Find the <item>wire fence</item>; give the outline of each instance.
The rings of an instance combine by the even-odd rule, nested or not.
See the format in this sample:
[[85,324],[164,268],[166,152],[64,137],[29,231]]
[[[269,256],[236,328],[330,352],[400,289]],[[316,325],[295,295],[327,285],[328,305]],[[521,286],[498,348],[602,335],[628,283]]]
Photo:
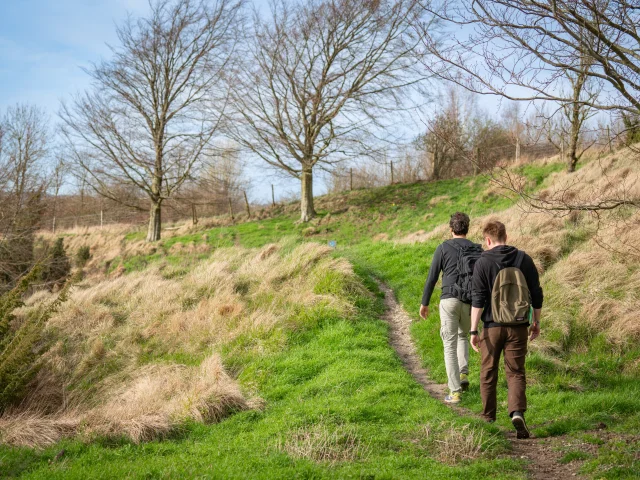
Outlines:
[[[408,155],[403,158],[385,162],[371,162],[350,167],[340,167],[331,172],[328,187],[329,191],[335,193],[364,188],[371,188],[400,183],[411,183],[433,179],[433,163],[429,151],[416,155]],[[446,172],[445,178],[462,174],[476,174],[485,169],[498,165],[520,164],[557,156],[564,159],[570,150],[567,144],[556,145],[549,143],[537,143],[531,144],[516,142],[467,152],[459,152],[460,162],[466,162],[466,166],[456,171]],[[579,143],[577,149],[579,154],[584,151],[594,150],[613,152],[617,146],[612,142],[611,137],[602,137]]]
[[[85,228],[101,228],[111,225],[121,224],[126,225],[143,225],[149,223],[150,213],[144,207],[144,203],[141,199],[139,208],[132,208],[120,207],[116,204],[105,207],[94,206],[92,213],[82,213],[74,215],[50,215],[41,220],[40,229],[56,233]],[[181,221],[191,220],[193,224],[197,224],[200,218],[226,215],[233,220],[238,214],[243,213],[250,217],[255,207],[250,204],[246,192],[238,192],[232,197],[224,199],[209,201],[202,198],[191,198],[177,197],[164,201],[162,208],[162,218],[163,224],[169,224]],[[274,188],[272,185],[272,205],[276,205]],[[85,206],[84,211],[91,210],[91,206]]]
[[[433,176],[428,151],[420,154],[408,155],[391,161],[381,162],[370,162],[352,167],[339,167],[332,171],[328,179],[328,192],[341,192],[365,188],[372,188],[399,183],[410,183],[429,180]],[[76,215],[50,216],[42,220],[40,228],[54,233],[89,227],[103,227],[116,224],[133,225],[145,225],[149,220],[149,212],[141,209],[112,206],[96,209],[91,213],[83,213]],[[253,210],[244,191],[231,199],[208,201],[180,198],[164,202],[162,215],[164,223],[189,220],[196,224],[200,218],[222,215],[227,215],[233,220],[238,213],[245,212],[250,218]],[[477,165],[482,164],[481,159],[491,158],[490,163],[520,163],[559,155],[563,157],[565,153],[563,145],[559,147],[549,143],[539,144],[516,144],[500,145],[472,152],[467,155],[476,165],[472,170],[476,173]],[[579,150],[593,148],[611,152],[615,149],[610,137],[603,140],[580,144]],[[274,186],[271,185],[271,206],[275,207],[277,203]]]
[[149,218],[149,214],[136,209],[134,210],[101,210],[97,213],[90,214],[63,216],[54,216],[44,219],[41,226],[43,230],[48,230],[54,233],[89,227],[103,227],[108,225],[121,224],[134,225],[146,223]]

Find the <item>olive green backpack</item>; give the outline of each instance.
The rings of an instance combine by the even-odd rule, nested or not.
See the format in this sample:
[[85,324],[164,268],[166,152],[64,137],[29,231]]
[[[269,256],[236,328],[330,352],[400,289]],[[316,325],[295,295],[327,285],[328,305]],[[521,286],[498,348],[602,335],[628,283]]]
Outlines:
[[523,251],[518,251],[515,262],[512,266],[501,269],[496,277],[493,288],[491,301],[493,322],[504,324],[519,324],[528,322],[530,318],[531,304],[531,298],[529,289],[523,273],[520,268],[525,255]]

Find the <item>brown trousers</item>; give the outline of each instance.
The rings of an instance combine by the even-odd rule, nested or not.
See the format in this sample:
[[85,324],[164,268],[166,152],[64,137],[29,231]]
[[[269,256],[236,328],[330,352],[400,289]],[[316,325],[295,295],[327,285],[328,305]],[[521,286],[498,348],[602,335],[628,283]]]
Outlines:
[[525,361],[528,343],[528,328],[522,324],[521,326],[505,326],[484,328],[479,340],[481,355],[480,391],[483,404],[483,411],[482,416],[487,420],[495,420],[497,407],[496,392],[498,379],[500,356],[503,351],[506,377],[508,388],[508,405],[509,415],[516,411],[525,412],[527,406],[525,388],[526,390]]

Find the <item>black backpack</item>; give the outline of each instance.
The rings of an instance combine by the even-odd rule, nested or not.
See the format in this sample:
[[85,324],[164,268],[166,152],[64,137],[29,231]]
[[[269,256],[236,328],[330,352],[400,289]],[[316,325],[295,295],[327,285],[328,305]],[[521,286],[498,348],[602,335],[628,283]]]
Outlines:
[[473,243],[469,245],[460,245],[454,241],[444,242],[453,247],[457,252],[457,256],[456,273],[457,277],[455,283],[449,287],[449,291],[454,297],[467,304],[472,304],[472,276],[474,267],[476,262],[480,257],[483,251],[481,245]]

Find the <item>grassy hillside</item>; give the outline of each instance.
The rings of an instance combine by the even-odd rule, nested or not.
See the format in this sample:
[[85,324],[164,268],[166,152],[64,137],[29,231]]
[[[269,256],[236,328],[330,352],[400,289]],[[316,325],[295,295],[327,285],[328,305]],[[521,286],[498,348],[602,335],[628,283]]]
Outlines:
[[[570,440],[559,445],[566,461],[582,460],[582,472],[600,478],[633,478],[640,474],[637,431],[640,426],[640,350],[636,345],[640,335],[635,313],[640,301],[638,258],[620,254],[613,226],[597,227],[596,219],[585,214],[556,218],[525,212],[482,177],[356,191],[319,198],[319,217],[310,225],[297,224],[295,205],[262,213],[263,220],[228,225],[219,220],[169,231],[163,242],[151,246],[143,243],[143,231],[77,232],[66,238],[71,250],[90,244],[92,251],[86,290],[77,294],[76,302],[87,301],[78,309],[93,308],[106,291],[116,291],[115,300],[103,307],[122,322],[107,333],[115,353],[131,332],[142,337],[128,368],[175,365],[196,369],[215,351],[240,400],[222,423],[208,424],[213,419],[169,413],[165,439],[139,445],[97,429],[94,443],[66,440],[42,451],[1,447],[0,470],[32,478],[133,476],[156,478],[199,475],[215,478],[349,477],[402,478],[487,477],[522,478],[520,463],[501,456],[507,446],[497,428],[510,428],[505,412],[494,427],[458,416],[425,394],[409,377],[387,344],[385,325],[378,319],[382,306],[371,276],[386,281],[416,320],[412,332],[425,364],[438,382],[445,382],[435,294],[429,319],[418,322],[417,312],[430,258],[438,243],[446,236],[446,223],[451,212],[464,210],[474,218],[473,236],[485,218],[494,215],[506,222],[512,242],[531,253],[540,269],[546,296],[542,338],[534,343],[529,358],[529,422],[538,437],[569,434]],[[530,164],[516,169],[532,190],[564,189],[568,178],[559,163]],[[219,263],[232,266],[217,279],[219,286],[188,300],[192,279]],[[224,291],[240,308],[211,328],[207,319],[219,317],[215,310],[197,315]],[[469,423],[477,449],[455,458],[456,434]],[[578,173],[582,188],[601,188],[595,176],[601,163],[584,165]],[[148,279],[173,285],[175,293],[158,303],[142,292],[155,289]],[[477,381],[473,383],[462,405],[474,411],[481,409]],[[610,176],[629,170],[623,158],[605,158]],[[628,240],[640,237],[634,212],[626,214]],[[147,307],[131,305],[144,296],[154,314],[150,323],[136,323],[135,318],[149,319]],[[80,342],[90,353],[95,334],[88,330]],[[478,379],[478,358],[472,354],[471,379]],[[260,257],[271,248],[278,249],[261,268]],[[61,462],[46,463],[63,447],[66,452]],[[305,246],[308,242],[325,244],[336,240],[337,248]],[[500,388],[499,403],[505,407],[506,388]],[[123,284],[139,284],[130,296]],[[609,241],[606,250],[600,247],[604,235]],[[306,264],[307,252],[317,259]],[[343,259],[354,265],[354,275]]]
[[[386,326],[378,317],[383,307],[372,283],[367,290],[345,261],[331,257],[326,246],[286,243],[255,250],[221,249],[185,276],[156,268],[83,286],[50,325],[53,359],[42,369],[36,392],[50,392],[56,385],[65,384],[67,397],[56,408],[55,399],[37,394],[28,397],[31,403],[50,406],[49,415],[37,408],[2,419],[3,442],[51,443],[44,435],[81,435],[80,440],[65,439],[43,450],[2,447],[0,455],[3,476],[23,476],[27,478],[167,478],[203,476],[219,478],[260,478],[377,476],[423,478],[425,469],[442,478],[463,475],[479,479],[498,468],[507,477],[518,477],[518,463],[494,457],[507,447],[497,428],[459,417],[426,394],[404,370],[387,343]],[[448,454],[460,428],[470,434],[469,447],[452,457]],[[222,363],[210,360],[212,353],[221,355]],[[61,461],[48,462],[64,449]]]

